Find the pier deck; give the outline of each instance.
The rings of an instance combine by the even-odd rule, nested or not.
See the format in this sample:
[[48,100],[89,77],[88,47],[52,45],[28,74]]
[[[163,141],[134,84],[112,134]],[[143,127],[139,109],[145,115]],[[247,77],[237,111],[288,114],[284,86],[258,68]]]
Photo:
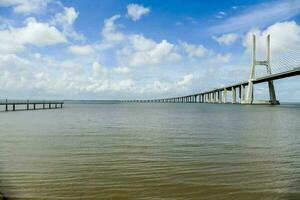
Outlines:
[[64,102],[62,101],[35,100],[0,100],[0,109],[3,105],[4,107],[3,111],[9,111],[24,110],[28,110],[47,109],[52,109],[63,108],[63,106]]

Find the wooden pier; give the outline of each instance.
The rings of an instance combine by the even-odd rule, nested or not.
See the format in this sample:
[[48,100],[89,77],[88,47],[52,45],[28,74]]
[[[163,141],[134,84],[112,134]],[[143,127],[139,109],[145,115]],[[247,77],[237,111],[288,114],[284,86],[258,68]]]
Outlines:
[[28,110],[47,109],[52,109],[63,108],[64,101],[57,101],[31,100],[9,100],[5,99],[7,100],[0,100],[0,107],[4,106],[3,112],[4,111],[9,111],[24,110]]

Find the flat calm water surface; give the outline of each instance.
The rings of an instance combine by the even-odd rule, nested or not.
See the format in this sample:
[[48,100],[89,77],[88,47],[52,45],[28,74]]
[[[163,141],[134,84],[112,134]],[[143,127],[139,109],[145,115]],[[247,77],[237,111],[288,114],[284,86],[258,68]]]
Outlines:
[[242,199],[268,199],[272,200],[283,199],[300,199],[300,105],[262,106],[223,105],[211,104],[131,104],[104,104],[84,105],[66,104],[64,109],[9,112],[0,112],[0,191],[10,199],[70,199],[157,200]]

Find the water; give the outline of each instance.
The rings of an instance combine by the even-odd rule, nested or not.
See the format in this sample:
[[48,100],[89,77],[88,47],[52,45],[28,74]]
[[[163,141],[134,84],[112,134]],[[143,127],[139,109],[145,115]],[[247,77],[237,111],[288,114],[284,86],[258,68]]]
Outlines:
[[10,112],[0,112],[0,191],[11,199],[104,199],[129,200],[133,199],[144,200],[231,199],[300,199],[300,105],[259,106],[197,104],[115,104],[103,104],[83,105],[65,104],[65,109]]

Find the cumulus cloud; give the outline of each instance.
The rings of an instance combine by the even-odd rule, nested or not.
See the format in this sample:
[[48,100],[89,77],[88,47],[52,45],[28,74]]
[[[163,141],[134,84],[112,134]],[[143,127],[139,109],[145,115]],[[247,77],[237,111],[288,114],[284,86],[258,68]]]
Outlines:
[[130,43],[125,47],[122,50],[119,55],[121,56],[121,61],[126,63],[130,66],[136,67],[141,66],[141,67],[150,66],[155,66],[160,64],[169,63],[175,62],[180,60],[181,58],[180,54],[177,53],[174,45],[164,40],[158,43],[151,39],[146,38],[141,35],[130,35],[129,38]]
[[17,28],[13,28],[7,29],[0,31],[0,52],[15,52],[19,51],[24,50],[24,45],[29,44],[35,45],[40,47],[50,45],[67,42],[67,40],[64,36],[56,27],[52,26],[47,23],[43,23],[39,22],[34,18],[28,18],[26,21],[25,26]]
[[[299,66],[300,60],[299,56],[300,48],[300,26],[294,21],[288,21],[276,23],[268,27],[264,30],[254,29],[248,32],[244,38],[243,44],[245,47],[248,54],[252,51],[252,35],[255,34],[256,36],[257,60],[265,60],[266,56],[266,41],[267,35],[270,35],[271,57],[270,61],[271,63],[272,73],[277,73],[281,71],[285,71],[294,67]],[[265,75],[265,70],[262,68],[258,68],[257,73],[258,77],[259,76]]]
[[201,57],[209,53],[209,50],[207,49],[202,45],[198,45],[198,46],[193,44],[189,44],[185,42],[181,41],[179,43],[183,50],[187,53],[189,57]]
[[228,54],[217,54],[215,55],[211,58],[206,61],[207,64],[225,64],[230,62],[231,60],[231,54],[227,53]]
[[150,12],[150,8],[147,8],[141,5],[135,4],[130,4],[128,5],[127,6],[127,16],[133,20],[133,21],[137,21],[144,15],[148,14]]
[[125,91],[129,92],[134,90],[135,82],[131,79],[124,79],[126,80],[122,80],[117,82],[113,82],[111,85],[111,90],[115,92],[124,91]]
[[279,54],[290,49],[295,49],[299,47],[300,45],[300,25],[299,25],[294,21],[286,21],[284,22],[279,22],[272,25],[268,27],[264,30],[257,29],[253,29],[247,33],[245,37],[244,38],[243,44],[246,48],[248,52],[250,52],[252,48],[252,35],[255,34],[257,38],[256,37],[257,43],[257,47],[259,52],[265,52],[265,47],[267,34],[271,36],[271,52],[273,56],[279,56]]
[[26,26],[21,28],[15,29],[13,33],[11,34],[15,35],[16,40],[20,41],[20,43],[27,44],[25,43],[33,44],[39,46],[45,46],[59,43],[66,42],[66,39],[57,28],[46,23],[37,22],[34,18],[29,18],[28,20],[27,18]]
[[114,68],[114,72],[121,74],[126,74],[130,72],[130,69],[128,67],[122,66],[120,67],[118,67]]
[[120,18],[120,15],[115,15],[110,18],[109,18],[104,21],[104,25],[102,31],[102,35],[103,39],[102,43],[102,47],[107,48],[113,47],[116,44],[124,40],[125,38],[124,34],[118,31],[117,32],[117,28],[115,24],[115,21]]
[[98,62],[93,62],[92,65],[92,72],[93,76],[98,77],[96,76],[101,76],[106,74],[106,69],[102,67],[100,63]]
[[68,47],[67,52],[71,53],[72,54],[82,56],[89,55],[93,53],[94,53],[94,48],[93,50],[92,46],[88,45],[72,45]]
[[224,34],[218,37],[213,37],[213,39],[219,43],[221,45],[226,45],[228,46],[234,43],[238,38],[239,37],[238,34],[232,33],[227,33],[229,34]]
[[78,33],[74,30],[73,25],[78,17],[79,16],[79,12],[76,11],[75,8],[71,7],[63,7],[63,12],[57,13],[52,21],[52,24],[58,26],[62,27],[64,35],[65,35],[76,40],[85,40],[85,37],[81,34]]
[[184,75],[182,81],[181,79],[178,83],[177,82],[178,86],[182,86],[185,87],[190,85],[194,79],[194,78],[193,74],[186,74],[188,75]]
[[150,84],[150,88],[147,89],[152,89],[150,90],[157,93],[161,93],[170,91],[172,88],[172,84],[155,80],[151,86]]
[[50,1],[51,0],[0,0],[0,6],[8,7],[12,7],[14,12],[19,13],[27,14],[34,13],[42,12],[47,6]]

